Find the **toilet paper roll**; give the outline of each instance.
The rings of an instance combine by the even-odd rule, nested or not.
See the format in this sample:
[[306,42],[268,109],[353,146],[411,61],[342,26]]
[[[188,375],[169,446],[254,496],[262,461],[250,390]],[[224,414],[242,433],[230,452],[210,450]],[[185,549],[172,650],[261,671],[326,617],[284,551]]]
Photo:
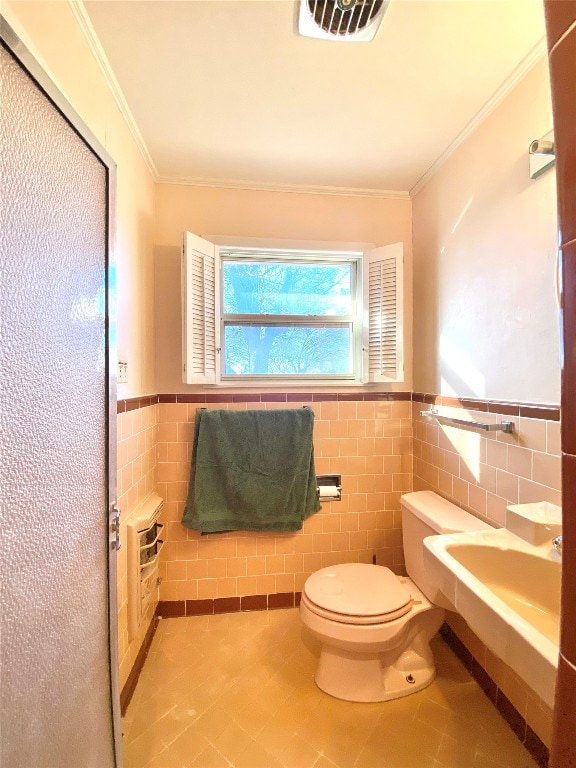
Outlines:
[[340,498],[340,493],[337,487],[332,485],[329,486],[323,485],[318,486],[319,494],[320,498]]

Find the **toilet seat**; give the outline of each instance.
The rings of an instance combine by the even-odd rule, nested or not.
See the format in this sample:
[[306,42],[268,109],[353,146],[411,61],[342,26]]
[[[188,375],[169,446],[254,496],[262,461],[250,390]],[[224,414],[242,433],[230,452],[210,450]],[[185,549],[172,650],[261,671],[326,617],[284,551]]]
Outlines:
[[412,604],[411,592],[403,585],[392,571],[385,567],[360,563],[348,563],[321,569],[310,576],[305,583],[302,595],[302,601],[307,608],[319,616],[341,623],[364,625],[386,623],[401,617],[410,611]]

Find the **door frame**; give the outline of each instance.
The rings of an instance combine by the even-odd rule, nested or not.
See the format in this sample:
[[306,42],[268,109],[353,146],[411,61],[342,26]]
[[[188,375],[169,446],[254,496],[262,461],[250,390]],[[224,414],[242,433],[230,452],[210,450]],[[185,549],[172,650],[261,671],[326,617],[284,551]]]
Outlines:
[[116,219],[116,194],[117,172],[116,163],[57,86],[0,12],[0,42],[13,56],[68,123],[99,160],[106,169],[107,207],[106,215],[105,294],[105,331],[107,352],[105,361],[106,401],[108,410],[104,454],[107,478],[106,501],[106,511],[102,519],[102,535],[107,542],[108,586],[107,590],[110,682],[110,698],[115,761],[114,768],[122,768],[122,734],[119,685],[118,634],[117,603],[117,559],[116,536],[114,528],[117,496],[116,460],[117,456],[117,360],[116,337],[116,267],[114,258]]

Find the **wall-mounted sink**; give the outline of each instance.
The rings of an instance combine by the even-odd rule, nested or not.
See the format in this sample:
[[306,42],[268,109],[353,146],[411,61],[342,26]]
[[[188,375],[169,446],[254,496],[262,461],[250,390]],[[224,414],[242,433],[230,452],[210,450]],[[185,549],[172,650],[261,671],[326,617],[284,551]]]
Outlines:
[[512,668],[549,706],[553,706],[558,657],[561,569],[559,556],[549,543],[536,547],[503,528],[458,534],[447,534],[425,538],[424,564],[438,587],[488,648]]

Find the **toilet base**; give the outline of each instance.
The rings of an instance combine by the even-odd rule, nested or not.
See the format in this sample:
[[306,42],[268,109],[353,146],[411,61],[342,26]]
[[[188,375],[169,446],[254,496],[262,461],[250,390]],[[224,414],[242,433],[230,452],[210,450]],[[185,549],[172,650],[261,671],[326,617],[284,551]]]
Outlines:
[[323,646],[315,676],[316,685],[325,692],[337,698],[354,702],[380,702],[406,696],[421,690],[429,685],[436,677],[436,669],[431,654],[420,655],[413,650],[408,650],[402,654],[391,664],[386,664],[382,654],[351,654],[337,648]]

